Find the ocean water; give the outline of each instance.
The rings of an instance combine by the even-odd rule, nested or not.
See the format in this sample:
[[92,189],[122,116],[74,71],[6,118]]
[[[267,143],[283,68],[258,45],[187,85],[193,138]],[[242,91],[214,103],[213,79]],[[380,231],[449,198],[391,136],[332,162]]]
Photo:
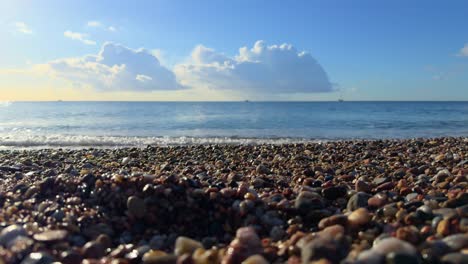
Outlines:
[[145,146],[151,144],[166,145],[220,143],[249,144],[264,143],[279,143],[353,139],[411,138],[419,137],[468,136],[468,102],[13,102],[0,104],[0,148],[86,147],[104,147]]

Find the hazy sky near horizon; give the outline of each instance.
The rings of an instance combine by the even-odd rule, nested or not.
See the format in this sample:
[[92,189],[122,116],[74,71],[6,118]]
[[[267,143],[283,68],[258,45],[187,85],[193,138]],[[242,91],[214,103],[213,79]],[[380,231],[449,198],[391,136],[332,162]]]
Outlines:
[[468,100],[468,1],[334,1],[293,1],[251,0],[219,1],[214,0],[186,1],[175,0],[119,1],[0,0],[0,101],[19,100],[241,100],[335,100],[341,96],[346,100]]

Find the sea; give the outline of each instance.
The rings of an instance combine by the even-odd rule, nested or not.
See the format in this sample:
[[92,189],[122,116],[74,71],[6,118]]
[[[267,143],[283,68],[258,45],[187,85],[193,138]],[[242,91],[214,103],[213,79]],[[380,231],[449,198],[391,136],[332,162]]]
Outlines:
[[454,137],[468,137],[468,102],[315,102],[70,102],[59,101],[55,102],[0,102],[0,149],[55,148],[96,148],[145,147],[149,145],[159,145],[163,146],[197,144],[272,144],[318,142],[334,140],[430,138],[447,136]]

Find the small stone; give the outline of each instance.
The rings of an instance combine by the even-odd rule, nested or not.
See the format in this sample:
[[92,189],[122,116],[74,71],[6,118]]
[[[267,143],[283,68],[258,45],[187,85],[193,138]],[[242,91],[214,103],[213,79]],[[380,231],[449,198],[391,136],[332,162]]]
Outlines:
[[61,262],[64,264],[78,264],[82,263],[83,257],[78,253],[74,251],[66,251],[61,253]]
[[349,215],[348,216],[348,222],[353,226],[358,226],[365,225],[370,221],[371,217],[370,213],[369,212],[366,208],[358,208],[358,209],[354,211]]
[[387,201],[386,201],[387,199],[385,195],[377,194],[372,197],[368,199],[368,206],[372,207],[377,208],[381,207],[385,205]]
[[325,228],[321,231],[320,231],[319,235],[326,238],[336,238],[341,236],[344,235],[345,231],[344,227],[340,225],[333,225]]
[[33,237],[35,240],[43,242],[48,242],[59,241],[63,240],[67,237],[68,233],[66,230],[49,230],[41,233],[35,234]]
[[176,264],[177,262],[177,256],[173,255],[169,255],[162,251],[156,250],[152,250],[145,253],[142,258],[142,262],[145,264]]
[[307,213],[312,210],[317,209],[322,209],[324,205],[320,195],[319,195],[315,193],[306,191],[303,191],[296,197],[295,202],[295,208],[299,210],[299,212],[303,213]]
[[2,230],[0,233],[0,245],[1,245],[8,247],[12,243],[13,243],[16,238],[23,236],[27,236],[26,230],[21,226],[19,225],[10,225]]
[[385,206],[384,206],[382,210],[385,217],[395,217],[398,211],[398,209],[393,205],[395,204],[390,204]]
[[449,236],[448,236],[443,239],[442,241],[453,251],[458,251],[464,248],[467,248],[468,246],[468,234],[457,234]]
[[335,186],[327,188],[326,188],[322,190],[322,193],[323,197],[329,200],[335,200],[338,198],[346,196],[347,191],[346,187],[342,186]]
[[303,245],[301,249],[301,253],[302,263],[306,264],[314,260],[319,260],[325,258],[329,260],[333,263],[339,263],[346,255],[348,251],[349,245],[347,241],[342,237],[338,239],[335,239],[331,237],[319,236],[314,238]]
[[286,233],[282,227],[280,226],[275,226],[271,229],[270,234],[270,236],[274,242],[276,242],[282,239],[286,234]]
[[357,180],[355,184],[355,190],[358,192],[364,192],[366,193],[371,192],[372,188],[367,182],[361,180]]
[[462,217],[468,217],[468,204],[467,204],[463,206],[461,206],[456,208],[457,213]]
[[342,214],[337,214],[329,217],[324,218],[318,223],[318,227],[321,229],[325,229],[324,228],[329,226],[336,225],[347,226],[348,224],[348,217]]
[[184,254],[192,254],[195,250],[199,248],[203,248],[203,245],[199,242],[195,240],[191,239],[187,237],[179,236],[181,237],[178,237],[175,243],[175,247],[174,252],[176,256],[180,256]]
[[376,263],[381,263],[384,261],[385,257],[385,256],[380,253],[375,251],[376,250],[365,250],[361,252],[360,252],[357,258],[357,262],[355,263],[363,264],[367,264],[367,263],[371,264]]
[[262,244],[260,239],[252,227],[245,227],[239,228],[236,232],[236,237],[230,244],[227,250],[227,254],[223,257],[222,264],[231,264],[240,263],[252,255],[260,254],[262,251]]
[[200,249],[195,250],[195,251],[192,255],[192,257],[195,262],[195,263],[206,264],[214,264],[219,263],[219,253],[218,251],[214,249],[210,250],[207,250],[199,248]]
[[256,168],[256,172],[259,174],[270,174],[270,170],[269,169],[266,165],[262,164],[258,165]]
[[86,243],[83,248],[83,255],[87,258],[98,259],[104,256],[105,254],[105,247],[100,243],[93,241]]
[[410,193],[408,194],[407,194],[405,198],[407,202],[408,201],[411,201],[415,199],[416,197],[417,199],[418,193]]
[[269,264],[269,262],[261,255],[257,254],[249,257],[241,263],[244,264]]
[[389,179],[385,177],[378,177],[373,180],[373,184],[378,185],[382,184],[388,181],[389,181]]
[[47,264],[52,263],[54,262],[54,258],[50,255],[48,253],[42,252],[32,252],[34,253],[30,253],[26,258],[25,257],[21,263],[22,264]]
[[443,256],[441,260],[443,264],[464,264],[468,263],[468,254],[458,253],[450,253],[448,254]]
[[131,160],[131,158],[130,157],[126,157],[122,159],[121,164],[123,165],[127,165]]
[[450,220],[448,219],[444,219],[440,221],[437,226],[437,234],[442,235],[440,236],[445,236],[449,234],[450,234]]
[[399,239],[407,241],[413,244],[418,244],[420,239],[419,232],[419,230],[414,226],[405,226],[397,229],[396,233],[396,237]]
[[112,241],[110,237],[106,234],[101,234],[96,238],[96,242],[97,242],[103,245],[105,247],[103,248],[108,248],[112,246]]
[[145,216],[146,211],[146,207],[144,201],[138,197],[134,196],[132,196],[128,198],[127,203],[127,207],[131,215],[135,216],[137,218],[141,218]]
[[407,242],[396,238],[390,237],[389,238],[385,238],[378,241],[376,243],[372,248],[372,250],[374,250],[381,254],[386,255],[392,252],[397,252],[403,254],[414,255],[418,254],[414,246]]
[[363,207],[367,207],[369,198],[372,196],[368,194],[363,192],[359,192],[351,196],[351,197],[348,201],[347,206],[347,210],[350,211],[354,211],[359,208]]
[[386,264],[416,264],[420,263],[419,258],[416,256],[418,255],[409,254],[397,252],[390,252],[386,257]]

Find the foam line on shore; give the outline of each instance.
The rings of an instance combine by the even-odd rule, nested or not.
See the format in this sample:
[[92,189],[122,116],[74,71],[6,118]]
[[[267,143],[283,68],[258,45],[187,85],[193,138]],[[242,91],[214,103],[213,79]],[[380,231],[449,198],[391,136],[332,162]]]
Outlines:
[[7,149],[38,148],[78,148],[95,147],[99,148],[140,147],[144,147],[148,145],[168,146],[175,145],[224,144],[277,144],[300,143],[322,142],[325,140],[316,140],[300,138],[252,138],[230,137],[188,137],[184,136],[180,137],[145,137],[123,136],[98,136],[76,135],[22,135],[20,136],[0,136],[0,148]]

